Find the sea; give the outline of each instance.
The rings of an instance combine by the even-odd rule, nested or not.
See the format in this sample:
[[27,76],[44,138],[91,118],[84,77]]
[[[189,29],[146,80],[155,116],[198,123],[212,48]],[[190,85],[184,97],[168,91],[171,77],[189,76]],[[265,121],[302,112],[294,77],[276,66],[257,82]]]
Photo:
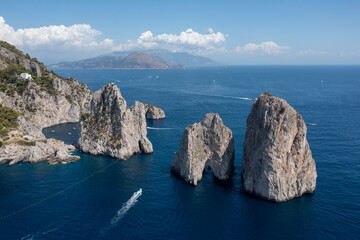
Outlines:
[[[281,239],[360,239],[360,66],[221,66],[223,67],[158,70],[101,70],[59,69],[55,71],[64,77],[73,76],[95,91],[109,82],[117,83],[129,107],[136,101],[146,102],[162,108],[166,114],[166,119],[147,121],[147,135],[153,145],[154,154],[136,154],[124,161],[105,156],[95,156],[76,151],[72,154],[82,157],[78,162],[50,166],[45,162],[34,164],[23,163],[12,165],[0,164],[0,239],[64,239]],[[274,203],[244,193],[241,180],[241,167],[247,118],[255,98],[265,91],[284,99],[302,114],[307,126],[307,138],[316,164],[318,176],[316,192],[282,203]],[[201,121],[206,113],[218,113],[226,126],[232,130],[235,140],[235,170],[230,181],[222,182],[213,177],[211,170],[207,170],[196,188],[171,173],[170,168],[175,152],[179,150],[179,142],[186,126]],[[68,123],[44,129],[45,136],[61,139],[70,144],[76,144],[79,133],[78,123]]]

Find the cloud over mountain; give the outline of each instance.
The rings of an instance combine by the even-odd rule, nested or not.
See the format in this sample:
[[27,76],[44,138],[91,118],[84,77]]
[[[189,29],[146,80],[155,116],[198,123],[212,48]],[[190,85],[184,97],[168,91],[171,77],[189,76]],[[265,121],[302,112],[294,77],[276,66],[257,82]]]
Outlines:
[[281,54],[286,52],[291,48],[287,46],[280,46],[274,42],[273,41],[269,41],[267,42],[263,42],[259,44],[251,43],[249,43],[240,48],[240,46],[236,47],[236,52],[243,54],[253,55],[257,54],[261,54],[272,55]]
[[[171,33],[165,33],[155,34],[150,30],[143,32],[135,39],[131,39],[125,42],[117,43],[113,40],[108,38],[102,38],[102,32],[93,28],[88,24],[75,24],[70,26],[60,25],[56,25],[44,26],[36,28],[23,28],[15,29],[10,25],[6,23],[4,18],[0,15],[0,39],[8,42],[27,52],[34,53],[41,58],[52,62],[93,57],[97,55],[108,53],[114,51],[130,51],[151,49],[155,48],[168,50],[174,52],[187,52],[192,54],[205,56],[222,54],[231,55],[235,57],[239,55],[250,55],[257,56],[276,55],[289,53],[290,47],[286,46],[282,46],[272,41],[268,41],[259,43],[248,43],[243,46],[239,46],[231,49],[225,45],[227,39],[229,35],[221,32],[215,32],[211,27],[204,33],[198,32],[190,28],[177,34]],[[304,55],[314,54],[311,49],[297,54]]]
[[207,33],[200,33],[190,29],[183,31],[179,35],[166,33],[155,35],[149,30],[140,34],[136,40],[129,40],[126,42],[115,45],[113,40],[107,38],[98,42],[97,38],[102,34],[99,30],[93,29],[89,24],[75,24],[70,26],[58,25],[53,25],[36,28],[25,28],[16,30],[11,26],[6,23],[4,18],[0,16],[0,39],[15,45],[21,48],[30,49],[44,48],[69,49],[73,49],[77,51],[86,50],[105,50],[109,51],[118,50],[127,50],[146,49],[155,47],[173,50],[209,49],[213,49],[226,40],[226,35],[220,32],[215,32],[210,28]]

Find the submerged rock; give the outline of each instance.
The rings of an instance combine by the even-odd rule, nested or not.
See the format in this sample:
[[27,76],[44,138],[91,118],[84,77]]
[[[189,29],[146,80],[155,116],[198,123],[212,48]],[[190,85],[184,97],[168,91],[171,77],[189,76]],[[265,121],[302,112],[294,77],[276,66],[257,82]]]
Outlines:
[[234,140],[232,132],[230,129],[223,125],[222,119],[221,119],[218,114],[207,113],[201,123],[197,123],[187,126],[180,141],[180,152],[175,153],[175,156],[171,167],[172,171],[176,173],[186,181],[196,186],[199,180],[201,180],[205,167],[209,166],[212,170],[215,177],[221,180],[225,180],[229,178],[234,167]]
[[161,109],[160,108],[153,105],[147,103],[143,103],[145,108],[146,114],[146,119],[151,119],[155,120],[157,119],[161,119],[165,118],[165,112]]
[[153,152],[152,144],[147,137],[145,110],[144,104],[137,102],[130,108],[128,108],[125,100],[122,96],[118,87],[113,83],[109,83],[101,89],[95,92],[90,103],[90,112],[82,114],[81,121],[81,129],[80,136],[78,143],[80,150],[96,155],[100,154],[107,155],[120,159],[126,159],[135,153],[141,152],[145,153],[149,153]]
[[244,146],[242,165],[242,170],[243,186],[245,191],[256,195],[263,198],[278,202],[282,202],[300,196],[305,193],[311,193],[315,190],[317,174],[314,160],[306,138],[306,126],[299,112],[293,109],[285,100],[272,96],[267,93],[263,93],[254,101],[252,109],[247,120],[247,128]]

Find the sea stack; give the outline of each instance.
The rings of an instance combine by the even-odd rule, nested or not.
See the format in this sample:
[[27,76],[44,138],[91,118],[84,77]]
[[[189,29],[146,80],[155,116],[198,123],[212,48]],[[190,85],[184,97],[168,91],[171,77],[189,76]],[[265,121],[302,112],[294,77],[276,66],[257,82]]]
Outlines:
[[230,177],[231,173],[234,168],[234,138],[231,130],[224,125],[222,120],[218,114],[207,113],[201,123],[197,123],[187,126],[180,141],[180,151],[176,153],[171,167],[172,171],[177,174],[186,181],[195,186],[202,177],[204,169],[208,166],[211,168],[215,177],[221,180],[226,180]]
[[126,101],[122,96],[118,87],[113,83],[109,83],[101,89],[95,92],[90,103],[90,111],[81,115],[81,129],[80,136],[78,143],[80,150],[96,155],[106,155],[125,160],[130,157],[135,153],[141,152],[146,153],[153,153],[153,148],[151,143],[147,137],[145,105],[137,101],[131,108],[127,107]]
[[317,177],[316,166],[308,143],[306,137],[307,128],[303,119],[299,112],[292,108],[285,100],[272,96],[268,93],[263,93],[254,101],[252,109],[247,120],[247,128],[243,150],[242,171],[243,186],[245,191],[263,198],[277,202],[283,202],[293,198],[298,197],[305,193],[311,193],[315,190]]
[[146,117],[146,119],[152,120],[156,120],[165,118],[165,112],[161,109],[160,108],[153,105],[147,103],[143,103],[145,107]]

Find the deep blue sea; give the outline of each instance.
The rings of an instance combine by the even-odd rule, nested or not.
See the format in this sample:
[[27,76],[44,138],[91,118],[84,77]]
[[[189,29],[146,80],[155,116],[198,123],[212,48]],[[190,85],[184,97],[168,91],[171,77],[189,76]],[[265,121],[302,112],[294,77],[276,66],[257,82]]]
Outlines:
[[[360,66],[243,66],[235,67],[159,70],[55,70],[64,77],[74,76],[94,91],[111,81],[118,85],[129,106],[136,100],[151,103],[166,111],[166,120],[148,121],[148,137],[153,144],[154,154],[136,154],[124,162],[105,156],[94,156],[78,152],[73,153],[82,157],[80,161],[73,163],[50,166],[45,163],[32,164],[0,165],[0,239],[227,239],[360,239]],[[252,106],[252,101],[264,91],[285,99],[302,114],[308,128],[307,137],[317,166],[318,178],[315,194],[304,196],[279,204],[249,196],[242,191],[241,174],[242,149],[246,128],[246,119]],[[236,154],[234,175],[229,182],[220,182],[214,179],[211,172],[206,172],[196,188],[170,173],[170,167],[175,151],[179,151],[179,141],[186,126],[202,120],[205,114],[210,112],[219,113],[224,122],[234,133]],[[62,139],[69,143],[76,143],[78,124],[66,124],[43,130],[47,136]],[[141,187],[143,195],[133,196]]]

